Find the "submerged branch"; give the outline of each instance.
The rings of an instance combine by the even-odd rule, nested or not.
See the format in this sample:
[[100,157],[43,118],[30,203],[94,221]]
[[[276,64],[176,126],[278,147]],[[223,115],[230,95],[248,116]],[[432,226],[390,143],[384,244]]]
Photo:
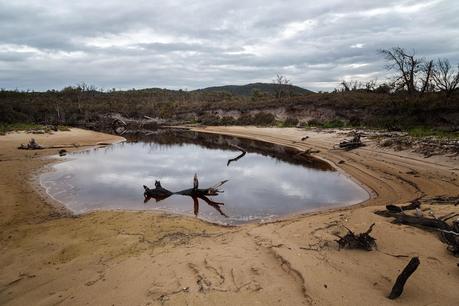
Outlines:
[[230,146],[235,148],[241,151],[242,153],[236,157],[228,160],[227,165],[228,167],[230,164],[230,163],[238,160],[246,155],[246,151],[242,148],[236,145],[232,144],[230,144]]

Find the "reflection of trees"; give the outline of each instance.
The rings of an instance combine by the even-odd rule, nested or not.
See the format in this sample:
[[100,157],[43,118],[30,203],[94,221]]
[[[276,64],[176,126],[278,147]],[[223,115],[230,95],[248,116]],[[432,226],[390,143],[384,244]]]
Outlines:
[[144,141],[146,145],[155,147],[159,145],[164,147],[172,147],[177,145],[190,144],[197,144],[206,148],[215,149],[220,149],[232,151],[237,151],[238,146],[243,148],[250,153],[257,153],[264,156],[268,156],[288,163],[324,171],[333,171],[334,169],[326,162],[316,158],[309,156],[294,148],[277,145],[267,142],[241,138],[231,136],[205,133],[201,133],[189,131],[172,129],[159,129],[147,134],[125,135],[129,141]]
[[198,188],[199,186],[197,175],[195,173],[193,188],[183,190],[176,192],[172,192],[162,187],[160,181],[155,181],[155,188],[151,189],[144,185],[145,192],[144,193],[144,203],[148,202],[150,199],[154,198],[158,202],[163,200],[175,194],[180,195],[188,196],[193,199],[194,211],[195,216],[197,216],[199,212],[199,200],[197,199],[202,199],[204,201],[210,206],[217,210],[222,216],[228,217],[221,209],[220,205],[224,205],[224,203],[216,202],[209,199],[209,196],[215,196],[224,191],[217,189],[228,181],[226,180],[221,182],[211,187],[203,189]]

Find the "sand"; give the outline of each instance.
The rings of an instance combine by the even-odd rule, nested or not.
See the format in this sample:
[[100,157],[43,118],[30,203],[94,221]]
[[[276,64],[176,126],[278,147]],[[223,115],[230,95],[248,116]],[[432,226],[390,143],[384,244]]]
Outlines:
[[[58,149],[31,151],[16,150],[17,146],[33,136],[41,145],[66,144],[94,145],[100,142],[121,141],[120,137],[78,129],[46,135],[15,133],[0,137],[0,305],[385,305],[459,305],[459,299],[459,260],[450,255],[434,233],[407,226],[391,224],[389,219],[374,215],[374,211],[389,203],[403,203],[423,195],[457,195],[459,191],[459,163],[457,159],[441,156],[426,159],[414,153],[382,150],[369,143],[366,147],[348,152],[330,149],[345,136],[340,134],[307,132],[292,128],[208,127],[199,129],[206,132],[229,134],[263,140],[303,149],[312,147],[321,150],[316,156],[325,159],[374,192],[368,201],[351,207],[296,216],[268,224],[252,224],[229,228],[210,224],[195,218],[152,212],[99,211],[75,217],[56,206],[36,183],[36,173],[55,160],[47,157],[56,154]],[[365,231],[373,221],[376,225],[372,234],[377,240],[378,250],[370,252],[355,250],[338,250],[334,234],[345,233],[344,225],[356,231]],[[421,265],[409,281],[402,296],[395,302],[386,298],[398,274],[412,256],[419,256]],[[431,206],[437,216],[459,208],[449,205]],[[305,135],[311,136],[305,141],[299,141]]]

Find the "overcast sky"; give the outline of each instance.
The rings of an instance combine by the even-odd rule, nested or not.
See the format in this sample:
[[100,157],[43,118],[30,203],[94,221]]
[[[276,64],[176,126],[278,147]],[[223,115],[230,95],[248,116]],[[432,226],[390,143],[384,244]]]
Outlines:
[[395,46],[415,49],[418,55],[429,57],[448,57],[454,64],[459,62],[459,0],[393,1],[322,0],[308,1],[289,1],[247,0],[243,1],[193,0],[144,1],[138,0],[78,0],[73,1],[53,0],[0,0],[0,88],[45,90],[53,88],[57,89],[83,82],[104,88],[140,88],[151,87],[193,89],[215,85],[257,82],[271,82],[277,73],[287,76],[293,84],[314,90],[332,90],[341,79],[385,79],[384,63],[375,50]]

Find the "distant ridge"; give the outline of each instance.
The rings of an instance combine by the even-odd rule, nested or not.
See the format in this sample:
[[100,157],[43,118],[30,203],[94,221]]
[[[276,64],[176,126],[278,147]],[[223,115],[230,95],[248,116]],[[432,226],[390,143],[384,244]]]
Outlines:
[[233,85],[219,86],[209,87],[201,89],[195,90],[195,92],[227,92],[233,95],[248,96],[252,95],[253,91],[256,90],[267,93],[271,94],[275,94],[278,89],[279,91],[279,86],[282,86],[282,90],[290,92],[293,95],[301,95],[313,92],[298,86],[292,85],[281,85],[270,83],[251,83],[244,85]]

